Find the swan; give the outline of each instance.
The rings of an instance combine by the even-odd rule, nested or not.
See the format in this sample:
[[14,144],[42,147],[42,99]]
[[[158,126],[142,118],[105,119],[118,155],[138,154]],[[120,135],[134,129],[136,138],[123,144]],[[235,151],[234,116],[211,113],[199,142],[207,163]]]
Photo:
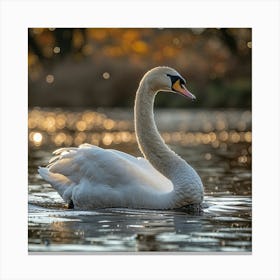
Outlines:
[[47,167],[39,167],[38,171],[42,178],[52,185],[70,208],[85,210],[116,207],[146,209],[175,209],[190,205],[201,205],[203,198],[203,185],[201,179],[195,170],[184,160],[167,146],[158,131],[154,119],[153,110],[154,98],[158,92],[164,92],[164,94],[177,93],[194,100],[195,96],[186,89],[186,80],[175,70],[166,66],[160,66],[150,70],[143,76],[136,93],[134,112],[136,137],[140,149],[145,158],[136,157],[120,151],[111,149],[105,149],[89,144],[83,144],[78,147],[61,148],[53,152],[54,156]]

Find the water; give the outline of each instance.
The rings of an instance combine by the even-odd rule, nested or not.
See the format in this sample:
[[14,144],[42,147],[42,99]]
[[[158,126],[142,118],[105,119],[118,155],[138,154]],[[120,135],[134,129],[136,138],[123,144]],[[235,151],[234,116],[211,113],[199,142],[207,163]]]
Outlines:
[[87,111],[68,112],[62,109],[50,110],[36,108],[29,111],[29,217],[28,221],[29,235],[29,252],[74,252],[78,253],[117,252],[232,252],[238,253],[251,252],[252,242],[251,215],[252,211],[251,188],[251,112],[234,110],[228,111],[160,111],[156,114],[158,125],[166,142],[195,168],[202,178],[205,186],[205,196],[203,214],[191,213],[183,209],[174,211],[141,210],[116,208],[112,209],[99,209],[92,211],[80,211],[67,209],[63,201],[50,185],[43,181],[37,173],[37,166],[46,165],[54,149],[61,146],[76,145],[85,142],[96,144],[102,147],[115,148],[139,156],[140,154],[135,141],[131,111],[117,110],[93,112]]

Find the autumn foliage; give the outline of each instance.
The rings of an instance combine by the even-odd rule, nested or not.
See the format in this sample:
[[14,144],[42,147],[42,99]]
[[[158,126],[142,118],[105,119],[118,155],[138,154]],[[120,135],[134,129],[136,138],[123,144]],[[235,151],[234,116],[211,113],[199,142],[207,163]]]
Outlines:
[[[147,28],[78,28],[74,29],[56,28],[32,28],[28,30],[29,48],[28,52],[29,102],[30,107],[36,106],[87,107],[132,106],[136,89],[141,77],[148,69],[160,65],[167,65],[175,68],[186,77],[189,89],[198,97],[198,101],[192,106],[207,107],[251,107],[251,29],[243,28],[220,29],[198,28],[194,29],[186,28],[171,29]],[[181,99],[168,96],[160,96],[157,101],[157,106],[185,106]]]

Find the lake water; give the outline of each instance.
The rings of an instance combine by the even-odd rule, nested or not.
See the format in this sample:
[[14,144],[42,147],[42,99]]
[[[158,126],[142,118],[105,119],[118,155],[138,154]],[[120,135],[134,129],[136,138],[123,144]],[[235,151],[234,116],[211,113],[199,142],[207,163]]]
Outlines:
[[251,182],[251,146],[252,142],[251,123],[251,112],[247,110],[157,110],[155,115],[158,126],[165,140],[171,148],[189,162],[197,171],[201,177],[205,187],[204,213],[194,214],[185,210],[167,211],[141,210],[116,208],[112,209],[99,209],[92,211],[80,211],[68,209],[60,197],[37,173],[37,167],[46,165],[51,156],[52,151],[59,147],[76,146],[85,142],[108,148],[117,149],[140,157],[133,130],[132,111],[120,109],[91,111],[85,110],[69,111],[71,110],[34,108],[29,110],[29,180],[28,189],[29,199],[28,228],[29,252],[73,252],[77,253],[120,252],[204,252],[248,253],[252,251],[252,238],[251,217],[252,211]]

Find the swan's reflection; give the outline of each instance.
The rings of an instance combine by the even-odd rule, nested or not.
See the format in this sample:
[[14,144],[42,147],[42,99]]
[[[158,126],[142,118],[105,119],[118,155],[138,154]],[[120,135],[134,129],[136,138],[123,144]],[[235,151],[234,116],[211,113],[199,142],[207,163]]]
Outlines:
[[126,252],[171,251],[175,252],[182,251],[251,251],[251,199],[246,196],[229,196],[227,197],[205,197],[209,207],[204,209],[204,215],[193,215],[182,211],[160,211],[123,209],[117,208],[92,211],[83,211],[47,208],[29,204],[29,245],[30,251],[56,251],[73,250],[77,252],[89,251],[94,252]]
[[50,246],[57,244],[73,244],[94,245],[94,250],[99,251],[124,251],[176,251],[180,250],[180,242],[176,238],[177,235],[184,236],[186,240],[193,232],[198,232],[202,230],[202,224],[200,218],[196,216],[186,215],[186,213],[173,211],[149,211],[122,209],[105,209],[107,210],[89,211],[88,212],[71,210],[65,211],[53,211],[49,213],[48,218],[49,224],[42,231],[42,226],[39,236],[35,226],[30,225],[30,229],[29,236],[30,240],[41,238],[41,243]]

